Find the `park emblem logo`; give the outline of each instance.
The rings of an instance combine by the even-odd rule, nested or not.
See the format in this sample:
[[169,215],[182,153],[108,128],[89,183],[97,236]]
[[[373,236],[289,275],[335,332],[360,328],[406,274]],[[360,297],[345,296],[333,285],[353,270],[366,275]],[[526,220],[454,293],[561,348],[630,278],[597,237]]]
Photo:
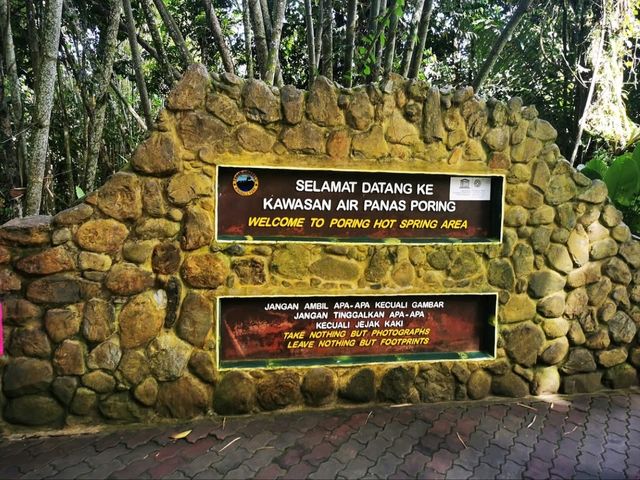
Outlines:
[[234,190],[238,195],[245,196],[250,196],[254,194],[257,190],[259,186],[259,180],[256,174],[249,170],[240,170],[234,175],[233,180],[233,186]]

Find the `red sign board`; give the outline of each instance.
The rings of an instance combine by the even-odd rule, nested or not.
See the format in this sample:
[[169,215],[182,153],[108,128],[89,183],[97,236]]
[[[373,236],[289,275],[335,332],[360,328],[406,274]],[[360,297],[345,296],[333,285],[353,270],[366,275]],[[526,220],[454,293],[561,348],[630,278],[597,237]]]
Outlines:
[[496,175],[486,176],[472,176],[441,174],[260,168],[218,167],[217,186],[217,239],[221,241],[329,241],[346,240],[356,242],[379,243],[393,241],[412,243],[453,242],[500,242],[501,235],[504,177]]
[[497,294],[480,294],[337,296],[245,297],[220,297],[218,308],[219,368],[237,368],[370,363],[396,361],[492,358],[495,354]]

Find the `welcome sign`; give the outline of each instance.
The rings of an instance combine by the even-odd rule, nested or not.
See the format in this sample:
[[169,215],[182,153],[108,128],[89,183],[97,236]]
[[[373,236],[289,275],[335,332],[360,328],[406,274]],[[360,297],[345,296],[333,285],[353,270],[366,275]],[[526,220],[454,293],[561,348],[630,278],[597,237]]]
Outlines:
[[372,243],[396,242],[415,243],[435,243],[464,242],[485,243],[501,241],[504,182],[504,177],[497,175],[471,176],[465,175],[353,171],[226,167],[219,166],[217,174],[217,240],[222,241],[346,241]]

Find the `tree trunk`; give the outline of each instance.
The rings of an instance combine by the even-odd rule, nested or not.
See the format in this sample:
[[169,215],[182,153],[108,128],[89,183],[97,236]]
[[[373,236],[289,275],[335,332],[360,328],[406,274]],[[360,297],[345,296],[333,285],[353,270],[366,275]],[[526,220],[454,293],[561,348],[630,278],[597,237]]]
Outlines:
[[24,185],[24,168],[26,156],[26,147],[25,136],[23,130],[23,108],[21,96],[20,84],[17,70],[17,66],[10,19],[11,17],[7,0],[0,0],[0,15],[1,35],[2,53],[6,71],[7,80],[6,84],[10,99],[9,115],[12,121],[12,135],[8,138],[15,138],[15,167],[18,173],[17,178],[11,179],[19,185]]
[[264,24],[265,31],[267,44],[271,44],[272,32],[272,22],[271,15],[269,7],[267,0],[260,0],[261,11]]
[[144,13],[146,22],[155,48],[156,55],[154,57],[165,71],[166,76],[170,79],[167,86],[171,86],[181,77],[178,71],[172,66],[167,57],[165,48],[150,5],[148,0],[139,0]]
[[124,110],[130,114],[134,119],[140,128],[144,131],[148,129],[144,119],[140,117],[133,107],[131,106],[118,87],[112,79],[110,86],[120,101],[123,106]]
[[186,45],[186,43],[179,29],[165,5],[163,0],[153,0],[167,29],[168,32],[179,51],[184,68],[192,63],[193,63],[192,57]]
[[429,28],[430,19],[433,9],[433,0],[426,0],[423,6],[418,31],[418,36],[416,46],[412,56],[408,72],[408,78],[416,78],[421,67],[427,37]]
[[270,85],[273,84],[278,64],[278,54],[280,47],[281,37],[284,20],[284,16],[286,7],[286,0],[275,0],[274,5],[274,24],[273,24],[271,40],[268,55],[265,82]]
[[[123,0],[123,4],[129,41],[131,52],[131,58],[134,71],[142,108],[147,128],[150,128],[153,124],[153,118],[145,80],[142,68],[142,63],[136,37],[136,27],[130,0]],[[111,83],[111,77],[108,82]]]
[[317,27],[315,31],[315,68],[317,72],[320,67],[320,62],[322,54],[322,41],[323,37],[324,15],[324,4],[323,0],[318,0],[316,11],[316,21],[315,23]]
[[417,38],[417,31],[419,22],[424,6],[425,0],[417,0],[415,9],[411,18],[409,33],[404,48],[404,52],[401,67],[401,75],[407,78],[411,61],[416,44]]
[[37,15],[36,9],[32,0],[26,0],[27,26],[30,62],[31,63],[33,78],[38,78],[39,66],[41,60],[40,55],[39,36],[40,28],[38,28]]
[[46,7],[43,25],[42,57],[36,87],[36,102],[33,120],[33,134],[31,144],[31,156],[29,160],[28,179],[25,203],[25,210],[27,215],[34,215],[39,213],[42,201],[42,193],[47,154],[49,129],[55,89],[57,55],[59,43],[63,0],[49,0]]
[[320,73],[331,80],[333,79],[333,0],[320,0],[323,4],[323,15],[322,50],[320,69]]
[[249,79],[254,78],[254,69],[252,47],[252,37],[251,24],[249,16],[249,8],[247,0],[242,0],[242,6],[243,26],[245,41],[245,50],[247,69],[247,75]]
[[473,83],[473,87],[476,92],[481,88],[501,52],[506,44],[510,39],[514,31],[524,16],[533,1],[534,0],[520,0],[520,1],[514,13],[507,23],[505,27],[481,68]]
[[259,0],[248,0],[249,4],[250,14],[252,26],[255,38],[257,62],[261,78],[265,78],[268,53],[267,43],[262,12]]
[[384,50],[383,61],[383,72],[387,77],[393,70],[393,64],[394,58],[398,23],[399,19],[398,12],[397,13],[398,4],[397,0],[392,0],[390,3],[389,9],[391,9],[389,29]]
[[308,62],[308,85],[311,86],[315,78],[316,70],[315,42],[314,33],[313,11],[312,8],[311,0],[304,0],[304,12],[306,31]]
[[343,81],[348,88],[352,87],[353,83],[353,62],[355,47],[356,18],[357,14],[357,0],[349,0],[348,5],[346,33],[345,61]]
[[111,0],[110,5],[109,17],[106,31],[101,35],[99,49],[101,53],[101,62],[100,69],[96,76],[97,86],[95,98],[95,107],[89,139],[88,152],[84,186],[86,192],[92,191],[95,185],[95,181],[105,121],[105,117],[108,99],[108,94],[116,52],[118,30],[122,5],[122,0]]
[[62,64],[58,61],[57,68],[58,98],[58,103],[61,114],[61,126],[63,135],[64,153],[65,162],[64,165],[64,177],[66,178],[67,190],[66,200],[68,205],[74,202],[76,198],[75,189],[75,184],[73,174],[73,167],[70,136],[68,115],[65,98],[64,85],[64,80],[62,68]]
[[217,16],[210,0],[202,0],[206,16],[213,35],[214,41],[220,54],[225,71],[231,73],[235,73],[235,68],[232,55],[225,39]]

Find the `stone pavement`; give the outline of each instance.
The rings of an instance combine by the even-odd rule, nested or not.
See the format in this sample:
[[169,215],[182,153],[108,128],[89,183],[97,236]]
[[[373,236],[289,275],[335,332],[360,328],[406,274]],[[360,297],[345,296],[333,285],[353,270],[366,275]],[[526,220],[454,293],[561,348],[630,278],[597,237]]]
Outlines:
[[[640,478],[640,391],[635,390],[518,401],[501,399],[483,402],[436,404],[276,413],[267,415],[206,419],[182,424],[114,428],[96,433],[26,438],[4,437],[0,444],[0,478],[297,478],[327,479],[334,478],[461,478]],[[169,436],[192,429],[186,438],[174,440]]]

